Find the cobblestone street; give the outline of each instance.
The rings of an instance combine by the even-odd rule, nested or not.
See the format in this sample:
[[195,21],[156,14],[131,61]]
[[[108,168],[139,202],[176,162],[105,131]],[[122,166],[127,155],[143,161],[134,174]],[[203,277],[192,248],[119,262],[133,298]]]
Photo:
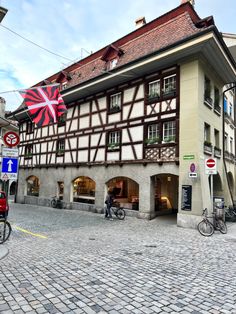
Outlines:
[[236,313],[236,230],[233,224],[228,224],[228,235],[223,235],[217,232],[208,238],[200,235],[197,230],[178,228],[175,219],[162,217],[149,221],[128,217],[123,222],[116,219],[112,221],[105,220],[102,215],[87,212],[64,210],[16,204],[11,204],[9,219],[13,228],[10,240],[0,247],[7,247],[9,253],[1,262],[0,287],[0,314],[40,313],[112,313],[141,313],[213,313]]

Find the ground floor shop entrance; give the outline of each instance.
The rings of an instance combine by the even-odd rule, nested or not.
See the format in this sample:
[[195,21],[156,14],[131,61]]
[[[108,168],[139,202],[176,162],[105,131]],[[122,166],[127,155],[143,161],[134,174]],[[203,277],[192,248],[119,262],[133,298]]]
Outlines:
[[160,174],[156,175],[151,178],[154,192],[154,203],[156,215],[165,215],[175,213],[177,213],[178,207],[178,176],[170,174]]

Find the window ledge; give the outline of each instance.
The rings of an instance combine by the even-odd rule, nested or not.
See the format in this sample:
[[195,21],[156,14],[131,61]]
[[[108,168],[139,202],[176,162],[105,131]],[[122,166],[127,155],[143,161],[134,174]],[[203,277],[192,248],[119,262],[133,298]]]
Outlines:
[[121,111],[121,110],[120,106],[119,108],[111,108],[109,109],[108,114],[110,114],[117,113]]
[[211,99],[204,99],[204,104],[211,109],[213,108],[212,101],[209,100]]

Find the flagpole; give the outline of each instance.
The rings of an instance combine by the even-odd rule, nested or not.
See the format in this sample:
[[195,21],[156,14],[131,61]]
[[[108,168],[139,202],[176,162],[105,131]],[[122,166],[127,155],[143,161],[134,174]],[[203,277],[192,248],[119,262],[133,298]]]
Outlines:
[[29,90],[39,88],[50,86],[56,86],[61,84],[59,83],[53,83],[55,84],[50,84],[41,86],[37,86],[29,88],[25,88],[14,90],[7,91],[1,92],[0,93],[1,94],[3,94],[8,93],[21,91],[25,90]]

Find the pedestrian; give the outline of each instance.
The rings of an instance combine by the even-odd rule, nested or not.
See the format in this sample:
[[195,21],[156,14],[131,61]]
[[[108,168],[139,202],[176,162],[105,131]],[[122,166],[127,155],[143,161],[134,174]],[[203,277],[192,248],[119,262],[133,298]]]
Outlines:
[[111,208],[114,201],[114,199],[113,188],[109,187],[107,193],[105,203],[106,204],[105,211],[105,218],[109,219],[110,220],[114,220],[112,219]]

